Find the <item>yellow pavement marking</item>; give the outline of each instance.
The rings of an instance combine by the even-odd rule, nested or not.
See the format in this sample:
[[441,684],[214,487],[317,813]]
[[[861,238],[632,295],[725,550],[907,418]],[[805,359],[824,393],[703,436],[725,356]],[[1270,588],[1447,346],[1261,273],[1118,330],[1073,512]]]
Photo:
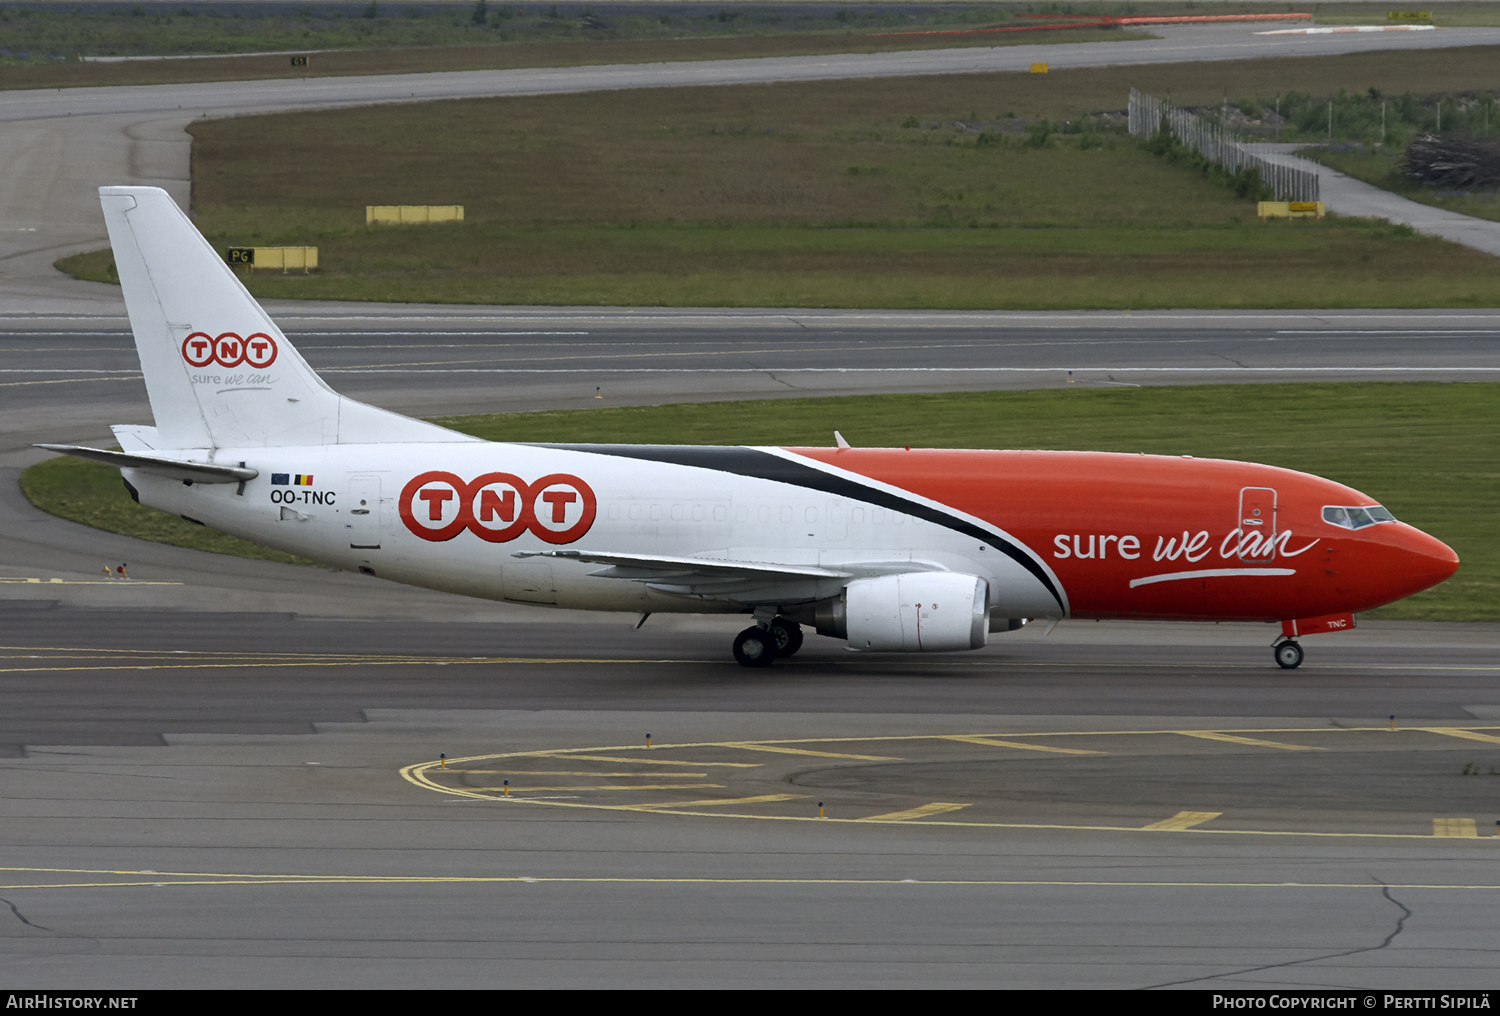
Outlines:
[[901,822],[956,811],[971,806],[966,803],[933,802],[929,804],[910,809],[862,818],[855,821],[868,822]]
[[[566,758],[594,761],[632,763],[650,765],[753,768],[762,765],[757,763],[679,761],[653,758],[634,758],[577,754],[566,753]],[[554,757],[565,752],[540,752],[536,753],[522,752],[506,757]],[[679,744],[675,747],[685,747]]]
[[[342,667],[365,666],[511,664],[539,665],[550,664],[612,664],[621,665],[639,661],[590,658],[510,658],[500,657],[476,659],[460,658],[438,659],[420,658],[353,657],[341,659],[267,659],[249,658],[241,660],[189,661],[184,663],[179,656],[172,662],[144,662],[65,666],[48,666],[41,664],[29,666],[0,668],[0,673],[57,673],[79,671],[102,671],[156,669],[258,669],[294,667]],[[654,661],[659,662],[693,662],[689,661]],[[709,763],[690,763],[698,766]]]
[[[753,741],[677,742],[654,745],[650,752],[698,748],[760,748],[783,745],[944,740],[959,736],[990,737],[994,735],[962,735],[915,734],[911,735],[874,735],[780,739],[765,739]],[[648,761],[644,744],[628,744],[515,752],[473,757],[475,761],[498,758],[563,756],[608,761]],[[1019,731],[1008,733],[1004,737],[1018,738],[1085,737],[1163,735],[1179,733],[1171,728],[1146,729],[1049,731]],[[1232,734],[1348,734],[1377,731],[1388,732],[1388,725],[1383,722],[1367,727],[1228,728],[1212,732]],[[631,758],[585,754],[593,752],[637,752],[642,754]],[[1500,724],[1461,729],[1500,731]],[[678,762],[687,765],[723,765],[731,763]],[[27,648],[0,646],[0,650]],[[1500,669],[1496,667],[1471,669]]]
[[1000,747],[1045,752],[1078,755],[1098,755],[1107,753],[1096,751],[1036,745],[977,735],[944,735],[941,739],[969,743],[986,746]]
[[[935,811],[922,818],[922,824],[971,829],[1125,833],[1172,831],[1200,835],[1433,841],[1433,834],[1398,832],[1300,831],[1269,829],[1228,829],[1203,826],[1221,813],[1186,812],[1147,826],[963,820],[942,817]],[[655,814],[771,821],[866,822],[870,819],[820,818],[811,815],[715,810],[732,804],[795,800],[804,795],[763,795],[698,801],[625,804],[532,797],[511,799],[538,806],[640,811]],[[897,760],[890,757],[795,748],[791,745],[963,740],[982,745],[987,741],[1002,741],[1000,746],[1041,747],[983,735],[914,734],[807,738],[755,741],[690,742],[656,745],[658,751],[710,748],[773,751],[802,756],[878,761]],[[499,760],[519,762],[541,759],[620,762],[633,765],[712,766],[753,767],[746,763],[702,762],[655,758],[640,744],[499,753],[449,760],[450,766]],[[1324,734],[1388,733],[1384,724],[1365,727],[1289,727],[1202,731],[1176,731],[1169,729],[1017,732],[1010,737],[1192,736],[1209,735],[1294,734],[1304,736]],[[427,790],[489,802],[495,801],[494,795],[436,783],[438,761],[407,765],[400,770],[402,778]],[[1500,725],[1469,728],[1430,728],[1437,733],[1457,732],[1457,736],[1477,734],[1488,743],[1488,730],[1500,734]],[[1286,751],[1291,745],[1246,736],[1253,745]],[[586,754],[610,751],[623,754]],[[632,775],[649,776],[648,770]]]
[[834,758],[869,761],[901,761],[896,757],[840,753],[785,747],[778,743],[744,742],[721,742],[718,746],[757,751],[804,756]]
[[1144,826],[1143,829],[1157,831],[1184,831],[1212,820],[1220,816],[1222,812],[1206,812],[1182,811],[1170,818]]
[[[529,785],[521,786],[512,785],[508,788],[511,793],[546,791],[616,791],[649,790],[702,789],[723,788],[723,784],[700,783],[644,785],[609,785],[533,786]],[[468,789],[480,792],[502,793],[505,787],[477,787]]]
[[[615,778],[626,777],[646,778],[665,775],[661,773],[633,772],[517,770],[445,769],[444,771],[466,775],[543,776],[572,776],[602,778],[607,777]],[[709,774],[705,772],[697,773],[674,772],[670,775],[684,778],[695,777],[706,778]]]
[[[647,810],[654,814],[659,814],[768,821],[860,824],[860,819],[819,818],[815,816],[696,811],[684,810],[690,803],[679,805],[662,804],[652,807],[613,805],[542,799],[523,799],[522,803],[556,807],[617,810]],[[1285,837],[1319,839],[1334,839],[1417,840],[1432,842],[1433,838],[1429,833],[1399,833],[1227,829],[1191,827],[1179,831],[1190,834],[1261,837]],[[944,819],[932,819],[921,824],[958,828],[1120,833],[1125,834],[1170,831],[1151,827],[1086,824],[963,821]]]
[[809,795],[789,794],[770,794],[745,797],[701,800],[682,802],[661,802],[614,806],[618,808],[640,810],[652,810],[660,808],[678,809],[692,807],[703,807],[739,804],[765,803],[804,799]]
[[1436,734],[1494,744],[1500,744],[1500,737],[1476,732],[1472,730],[1446,727],[1422,727],[1417,729]]
[[185,583],[178,581],[170,581],[127,579],[113,579],[67,580],[59,578],[44,579],[40,578],[0,577],[0,584],[95,585],[118,586],[124,588],[135,586],[179,586]]
[[[158,650],[109,647],[63,646],[32,646],[0,645],[0,650],[20,652],[42,652],[89,655],[185,656],[202,657],[328,659],[362,658],[368,654],[342,653],[319,653],[269,652],[253,653],[231,650]],[[412,655],[399,657],[412,660],[429,659],[468,659],[472,657],[433,657]],[[401,654],[372,654],[384,658]]]
[[1475,820],[1467,818],[1433,818],[1433,836],[1437,837],[1460,838],[1474,838],[1478,836]]
[[1200,731],[1181,730],[1172,732],[1185,736],[1258,747],[1272,748],[1293,751],[1318,751],[1326,749],[1251,738],[1212,731]]
[[[291,653],[196,650],[153,650],[118,648],[2,645],[0,654],[16,654],[0,658],[50,660],[112,660],[121,658],[170,661],[159,665],[170,669],[235,667],[398,665],[521,664],[593,663],[617,665],[643,661],[605,658],[464,656],[428,656],[393,654],[322,653]],[[129,664],[112,667],[36,667],[27,669],[63,670],[104,669],[137,669]],[[698,661],[681,659],[650,661],[657,663],[689,663]],[[100,584],[125,584],[126,580],[100,580]],[[127,580],[142,585],[141,580]],[[522,753],[540,755],[549,753]]]
[[[1036,669],[1083,668],[1102,671],[1128,671],[1172,669],[1181,670],[1246,670],[1260,665],[1240,663],[1213,664],[1209,663],[1117,663],[1095,662],[1084,663],[1070,662],[1015,661],[1006,663],[1007,670]],[[1319,663],[1319,670],[1363,671],[1414,671],[1418,672],[1475,671],[1493,672],[1500,669],[1500,664],[1486,666],[1407,664],[1353,664]],[[818,665],[867,668],[884,667],[911,667],[913,662],[909,660],[820,660]],[[989,657],[967,660],[921,660],[925,668],[964,668],[971,669],[994,668]]]
[[1262,882],[1075,879],[968,879],[660,876],[656,877],[605,876],[449,875],[322,875],[281,873],[265,874],[90,869],[0,867],[0,871],[19,874],[95,876],[92,881],[21,882],[0,886],[0,890],[72,888],[105,888],[251,885],[464,884],[511,884],[516,883],[613,884],[826,885],[930,886],[1015,887],[1275,889],[1303,890],[1312,889],[1379,891],[1383,889],[1416,890],[1500,891],[1500,883],[1476,883]]

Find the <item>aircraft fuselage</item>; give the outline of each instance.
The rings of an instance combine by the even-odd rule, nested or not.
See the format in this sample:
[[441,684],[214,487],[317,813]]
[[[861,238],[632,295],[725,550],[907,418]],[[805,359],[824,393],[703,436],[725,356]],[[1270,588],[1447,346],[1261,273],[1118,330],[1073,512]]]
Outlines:
[[964,572],[985,579],[991,613],[1016,618],[1115,617],[1272,621],[1368,610],[1451,575],[1456,559],[1442,543],[1399,521],[1345,528],[1325,520],[1325,508],[1375,506],[1373,499],[1332,481],[1276,467],[1220,460],[1081,452],[531,445],[478,443],[417,445],[346,445],[220,450],[215,461],[250,465],[260,476],[243,484],[193,484],[126,470],[143,503],[327,564],[464,595],[594,610],[740,612],[769,596],[785,607],[837,596],[844,581],[833,577],[769,575],[765,587],[684,590],[661,575],[632,581],[559,552],[590,550],[831,569],[863,576],[921,570]]

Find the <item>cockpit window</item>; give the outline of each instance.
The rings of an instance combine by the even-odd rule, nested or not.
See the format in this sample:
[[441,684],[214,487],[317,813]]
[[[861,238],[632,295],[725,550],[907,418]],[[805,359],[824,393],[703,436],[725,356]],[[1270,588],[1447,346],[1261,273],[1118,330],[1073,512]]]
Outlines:
[[1382,522],[1395,521],[1394,516],[1382,506],[1375,505],[1359,507],[1325,506],[1322,511],[1323,521],[1339,527],[1354,530]]

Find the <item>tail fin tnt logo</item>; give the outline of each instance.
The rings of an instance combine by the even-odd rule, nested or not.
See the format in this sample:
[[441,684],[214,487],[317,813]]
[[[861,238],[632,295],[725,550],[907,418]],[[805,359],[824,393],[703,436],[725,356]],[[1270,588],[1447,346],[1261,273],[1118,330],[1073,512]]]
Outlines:
[[276,359],[278,350],[275,340],[263,333],[255,333],[243,338],[234,332],[224,332],[213,338],[203,332],[195,332],[185,337],[181,348],[184,359],[191,367],[202,368],[214,364],[231,369],[243,364],[258,369],[269,367]]
[[424,540],[441,542],[453,539],[466,529],[488,543],[510,542],[528,531],[549,544],[567,544],[582,538],[591,527],[597,513],[597,498],[587,483],[572,474],[549,474],[529,483],[510,473],[489,472],[467,482],[451,472],[430,471],[417,475],[404,486],[399,501],[399,514],[407,529]]

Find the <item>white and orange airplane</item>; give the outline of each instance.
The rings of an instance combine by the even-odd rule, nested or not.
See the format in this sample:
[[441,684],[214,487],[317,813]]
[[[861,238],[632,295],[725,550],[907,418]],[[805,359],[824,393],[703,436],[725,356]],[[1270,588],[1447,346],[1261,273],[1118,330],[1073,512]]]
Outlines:
[[878,449],[816,448],[517,444],[488,442],[344,398],[320,379],[163,190],[107,186],[100,194],[156,426],[114,426],[121,452],[52,444],[41,447],[119,466],[131,495],[145,505],[325,563],[400,582],[484,598],[608,611],[746,614],[755,621],[734,639],[734,655],[743,666],[764,666],[801,648],[804,625],[864,652],[970,651],[1032,619],[1115,618],[1281,622],[1273,657],[1285,669],[1302,663],[1298,636],[1352,628],[1354,614],[1420,591],[1453,575],[1459,560],[1445,544],[1397,520],[1370,497],[1327,479],[1266,465],[1196,458],[1081,452]]

